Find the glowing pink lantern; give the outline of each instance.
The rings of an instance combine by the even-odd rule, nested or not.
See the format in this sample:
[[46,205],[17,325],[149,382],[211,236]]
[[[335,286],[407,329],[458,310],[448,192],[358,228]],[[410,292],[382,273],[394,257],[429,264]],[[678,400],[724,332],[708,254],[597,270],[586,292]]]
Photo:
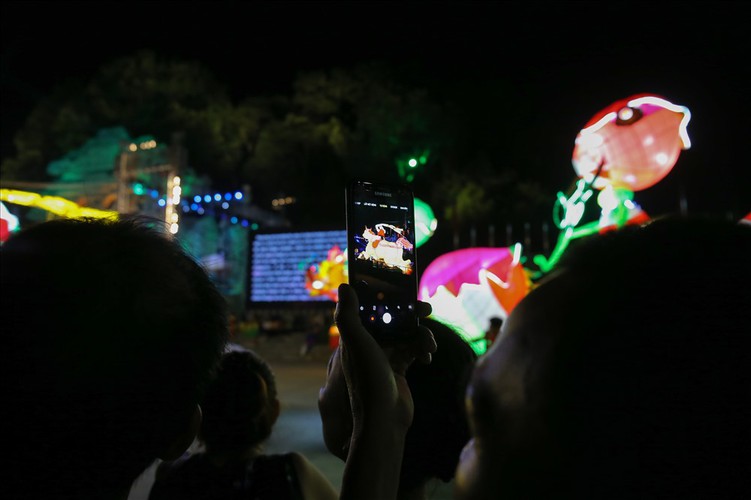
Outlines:
[[[493,296],[507,314],[529,291],[529,281],[519,260],[521,248],[516,246],[508,248],[479,247],[456,250],[439,256],[425,269],[420,280],[419,291],[420,300],[429,302],[441,286],[455,296],[459,296],[463,284],[480,285],[487,280],[489,296]],[[488,278],[483,281],[482,276]]]
[[421,300],[426,300],[435,294],[439,286],[443,286],[452,294],[457,295],[462,284],[480,284],[479,272],[483,269],[490,270],[503,279],[507,276],[513,257],[511,249],[505,248],[469,248],[457,250],[441,255],[430,263],[421,275],[419,288]]
[[577,135],[572,160],[573,165],[579,177],[591,182],[602,163],[602,166],[593,187],[600,189],[609,184],[635,191],[646,189],[663,179],[674,166],[682,149],[689,149],[690,143],[686,128],[690,118],[690,112],[686,107],[675,105],[657,95],[639,94],[616,102],[596,114]]
[[520,261],[521,253],[521,245],[517,244],[510,248],[498,248],[486,247],[461,249],[443,254],[430,263],[420,276],[419,299],[433,305],[433,317],[457,327],[479,353],[484,352],[485,344],[473,342],[483,338],[484,330],[490,318],[494,316],[505,318],[530,290],[531,284],[527,274]]

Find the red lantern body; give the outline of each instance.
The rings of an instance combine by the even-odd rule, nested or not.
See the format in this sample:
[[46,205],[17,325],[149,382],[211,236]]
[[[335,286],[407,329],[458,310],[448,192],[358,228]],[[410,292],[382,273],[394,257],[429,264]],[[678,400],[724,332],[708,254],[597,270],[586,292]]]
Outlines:
[[690,145],[686,129],[690,116],[689,109],[671,103],[663,98],[654,95],[640,94],[614,103],[594,116],[576,138],[572,162],[578,176],[587,180],[594,180],[594,187],[601,188],[609,184],[635,191],[646,189],[663,179],[674,166],[682,149],[688,149]]

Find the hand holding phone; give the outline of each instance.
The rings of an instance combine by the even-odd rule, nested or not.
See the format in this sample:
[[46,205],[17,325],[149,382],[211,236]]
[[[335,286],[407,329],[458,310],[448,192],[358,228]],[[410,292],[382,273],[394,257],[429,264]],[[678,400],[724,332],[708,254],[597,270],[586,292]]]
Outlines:
[[416,310],[417,296],[416,250],[414,227],[414,196],[409,186],[398,184],[377,183],[356,180],[347,185],[346,196],[348,264],[349,283],[354,288],[359,300],[360,317],[365,328],[377,339],[382,341],[403,339],[412,335],[418,326]]
[[[408,386],[402,385],[407,390],[398,393],[399,398],[394,398],[395,374],[401,375],[403,381],[408,367],[401,363],[392,364],[390,356],[395,352],[394,348],[379,345],[371,333],[365,330],[359,314],[358,300],[353,288],[347,284],[341,284],[338,288],[339,299],[336,307],[335,321],[342,338],[342,342],[332,354],[328,363],[326,383],[320,391],[318,404],[323,426],[324,442],[331,453],[345,461],[349,454],[354,428],[354,421],[362,417],[365,407],[373,411],[367,413],[378,415],[370,421],[390,423],[391,430],[407,429],[412,421],[413,405]],[[351,405],[352,398],[368,399],[366,404]],[[406,417],[402,425],[396,426],[392,423]],[[346,356],[340,347],[346,343]]]

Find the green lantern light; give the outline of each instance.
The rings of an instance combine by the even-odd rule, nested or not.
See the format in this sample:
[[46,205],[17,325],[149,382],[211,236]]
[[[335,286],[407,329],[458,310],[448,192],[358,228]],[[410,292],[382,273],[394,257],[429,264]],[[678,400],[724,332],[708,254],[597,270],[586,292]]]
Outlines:
[[434,233],[437,227],[437,220],[430,206],[426,203],[418,198],[414,198],[415,216],[415,243],[416,247],[419,247],[427,241]]

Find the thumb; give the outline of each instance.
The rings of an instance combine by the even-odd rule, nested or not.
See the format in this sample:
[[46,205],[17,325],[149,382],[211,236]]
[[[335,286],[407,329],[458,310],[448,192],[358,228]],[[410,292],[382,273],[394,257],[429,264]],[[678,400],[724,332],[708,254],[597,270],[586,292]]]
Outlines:
[[336,307],[335,316],[335,321],[339,330],[342,348],[342,359],[348,381],[352,382],[351,378],[357,377],[362,384],[367,384],[375,377],[388,375],[388,363],[382,350],[375,339],[366,329],[363,325],[359,313],[359,300],[353,287],[344,283],[339,285],[339,300]]
[[359,301],[354,289],[346,283],[341,283],[338,288],[338,300],[335,311],[335,322],[338,328],[343,341],[347,344],[356,333],[363,333],[358,330],[364,330],[359,315]]

